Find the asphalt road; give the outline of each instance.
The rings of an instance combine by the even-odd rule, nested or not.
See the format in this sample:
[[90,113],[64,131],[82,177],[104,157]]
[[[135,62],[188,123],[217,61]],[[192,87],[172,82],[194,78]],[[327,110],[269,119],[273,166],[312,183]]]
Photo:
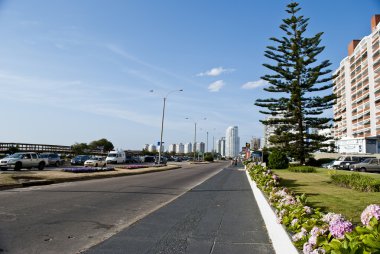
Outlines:
[[237,253],[242,254],[273,254],[274,250],[267,234],[266,228],[254,198],[245,173],[237,167],[229,167],[204,182],[172,202],[135,223],[126,229],[87,251],[85,254],[116,254],[120,253],[137,254],[227,254]]
[[141,175],[85,181],[0,191],[0,253],[77,253],[87,249],[107,239],[126,228],[135,222],[174,200],[191,189],[217,173],[228,164],[225,162],[221,163],[186,165],[181,169]]

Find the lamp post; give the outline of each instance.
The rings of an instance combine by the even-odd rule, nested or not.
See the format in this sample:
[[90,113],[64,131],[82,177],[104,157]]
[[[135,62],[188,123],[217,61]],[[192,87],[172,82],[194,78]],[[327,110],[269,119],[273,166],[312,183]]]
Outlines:
[[[195,161],[196,157],[196,141],[197,127],[197,123],[194,119],[194,137],[193,152],[193,161]],[[192,120],[191,118],[187,117],[184,119],[191,120]],[[201,120],[207,120],[207,118],[205,117]]]
[[162,115],[161,128],[160,141],[159,156],[158,160],[158,164],[161,164],[162,145],[163,133],[164,122],[165,112],[166,102],[168,95],[174,92],[182,92],[183,90],[184,89],[180,89],[178,90],[173,90],[167,93],[165,97],[163,97],[163,106]]

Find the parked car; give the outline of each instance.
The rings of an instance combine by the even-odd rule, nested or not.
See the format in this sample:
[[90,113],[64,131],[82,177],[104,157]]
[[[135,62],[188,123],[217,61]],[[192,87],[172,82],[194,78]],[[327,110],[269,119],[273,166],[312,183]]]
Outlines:
[[332,162],[325,163],[321,165],[323,168],[332,169],[334,162],[335,161],[330,161]]
[[79,155],[75,156],[72,160],[71,158],[71,165],[84,165],[85,161],[90,159],[93,158],[89,155]]
[[380,160],[376,158],[368,158],[361,162],[356,164],[350,165],[350,169],[351,171],[372,172],[380,172]]
[[8,160],[10,159],[8,159],[10,155],[8,155],[0,159],[0,169],[3,170],[7,170],[8,166],[7,163],[8,165]]
[[350,165],[358,163],[368,158],[374,158],[373,156],[369,156],[351,155],[345,155],[347,156],[342,156],[335,160],[333,164],[333,168],[337,169],[348,170]]
[[47,166],[50,165],[58,167],[59,166],[63,164],[61,159],[59,155],[55,153],[44,153],[40,154],[41,159],[42,158],[46,158],[47,160]]
[[16,171],[20,170],[22,168],[32,168],[34,167],[40,169],[38,170],[43,170],[46,164],[46,162],[44,158],[40,158],[38,154],[33,152],[21,152],[13,154],[6,158],[7,164],[7,168],[12,168]]
[[85,167],[105,167],[106,165],[106,161],[104,157],[98,156],[96,156],[90,159],[85,161],[84,164]]

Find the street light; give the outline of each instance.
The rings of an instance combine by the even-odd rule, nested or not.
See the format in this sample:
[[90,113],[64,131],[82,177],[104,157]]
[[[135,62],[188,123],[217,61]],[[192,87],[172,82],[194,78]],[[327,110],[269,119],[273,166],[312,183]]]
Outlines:
[[163,106],[162,117],[161,126],[160,143],[159,154],[158,163],[160,166],[161,162],[162,144],[163,134],[164,118],[165,114],[166,100],[169,94],[173,93],[174,92],[182,92],[183,90],[184,89],[181,89],[177,90],[173,90],[167,93],[166,96],[163,97]]
[[[193,154],[194,158],[193,156],[193,161],[195,161],[196,155],[196,136],[197,124],[196,120],[192,119],[188,117],[187,117],[184,119],[190,120],[194,120],[194,137],[193,152],[194,150]],[[205,117],[201,120],[207,120],[207,118]]]

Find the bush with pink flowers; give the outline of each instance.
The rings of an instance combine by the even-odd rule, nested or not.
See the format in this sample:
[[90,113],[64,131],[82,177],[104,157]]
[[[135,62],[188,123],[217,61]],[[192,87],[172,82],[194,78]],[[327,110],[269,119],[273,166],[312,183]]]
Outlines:
[[296,195],[288,189],[280,186],[280,178],[264,167],[251,163],[246,165],[251,177],[259,188],[267,195],[270,205],[274,207],[278,222],[284,225],[287,229],[295,246],[299,248],[304,254],[331,253],[380,253],[380,205],[373,204],[368,206],[363,212],[361,216],[362,225],[354,225],[340,214],[330,213],[325,214],[319,210],[308,206],[305,194],[301,195]]

